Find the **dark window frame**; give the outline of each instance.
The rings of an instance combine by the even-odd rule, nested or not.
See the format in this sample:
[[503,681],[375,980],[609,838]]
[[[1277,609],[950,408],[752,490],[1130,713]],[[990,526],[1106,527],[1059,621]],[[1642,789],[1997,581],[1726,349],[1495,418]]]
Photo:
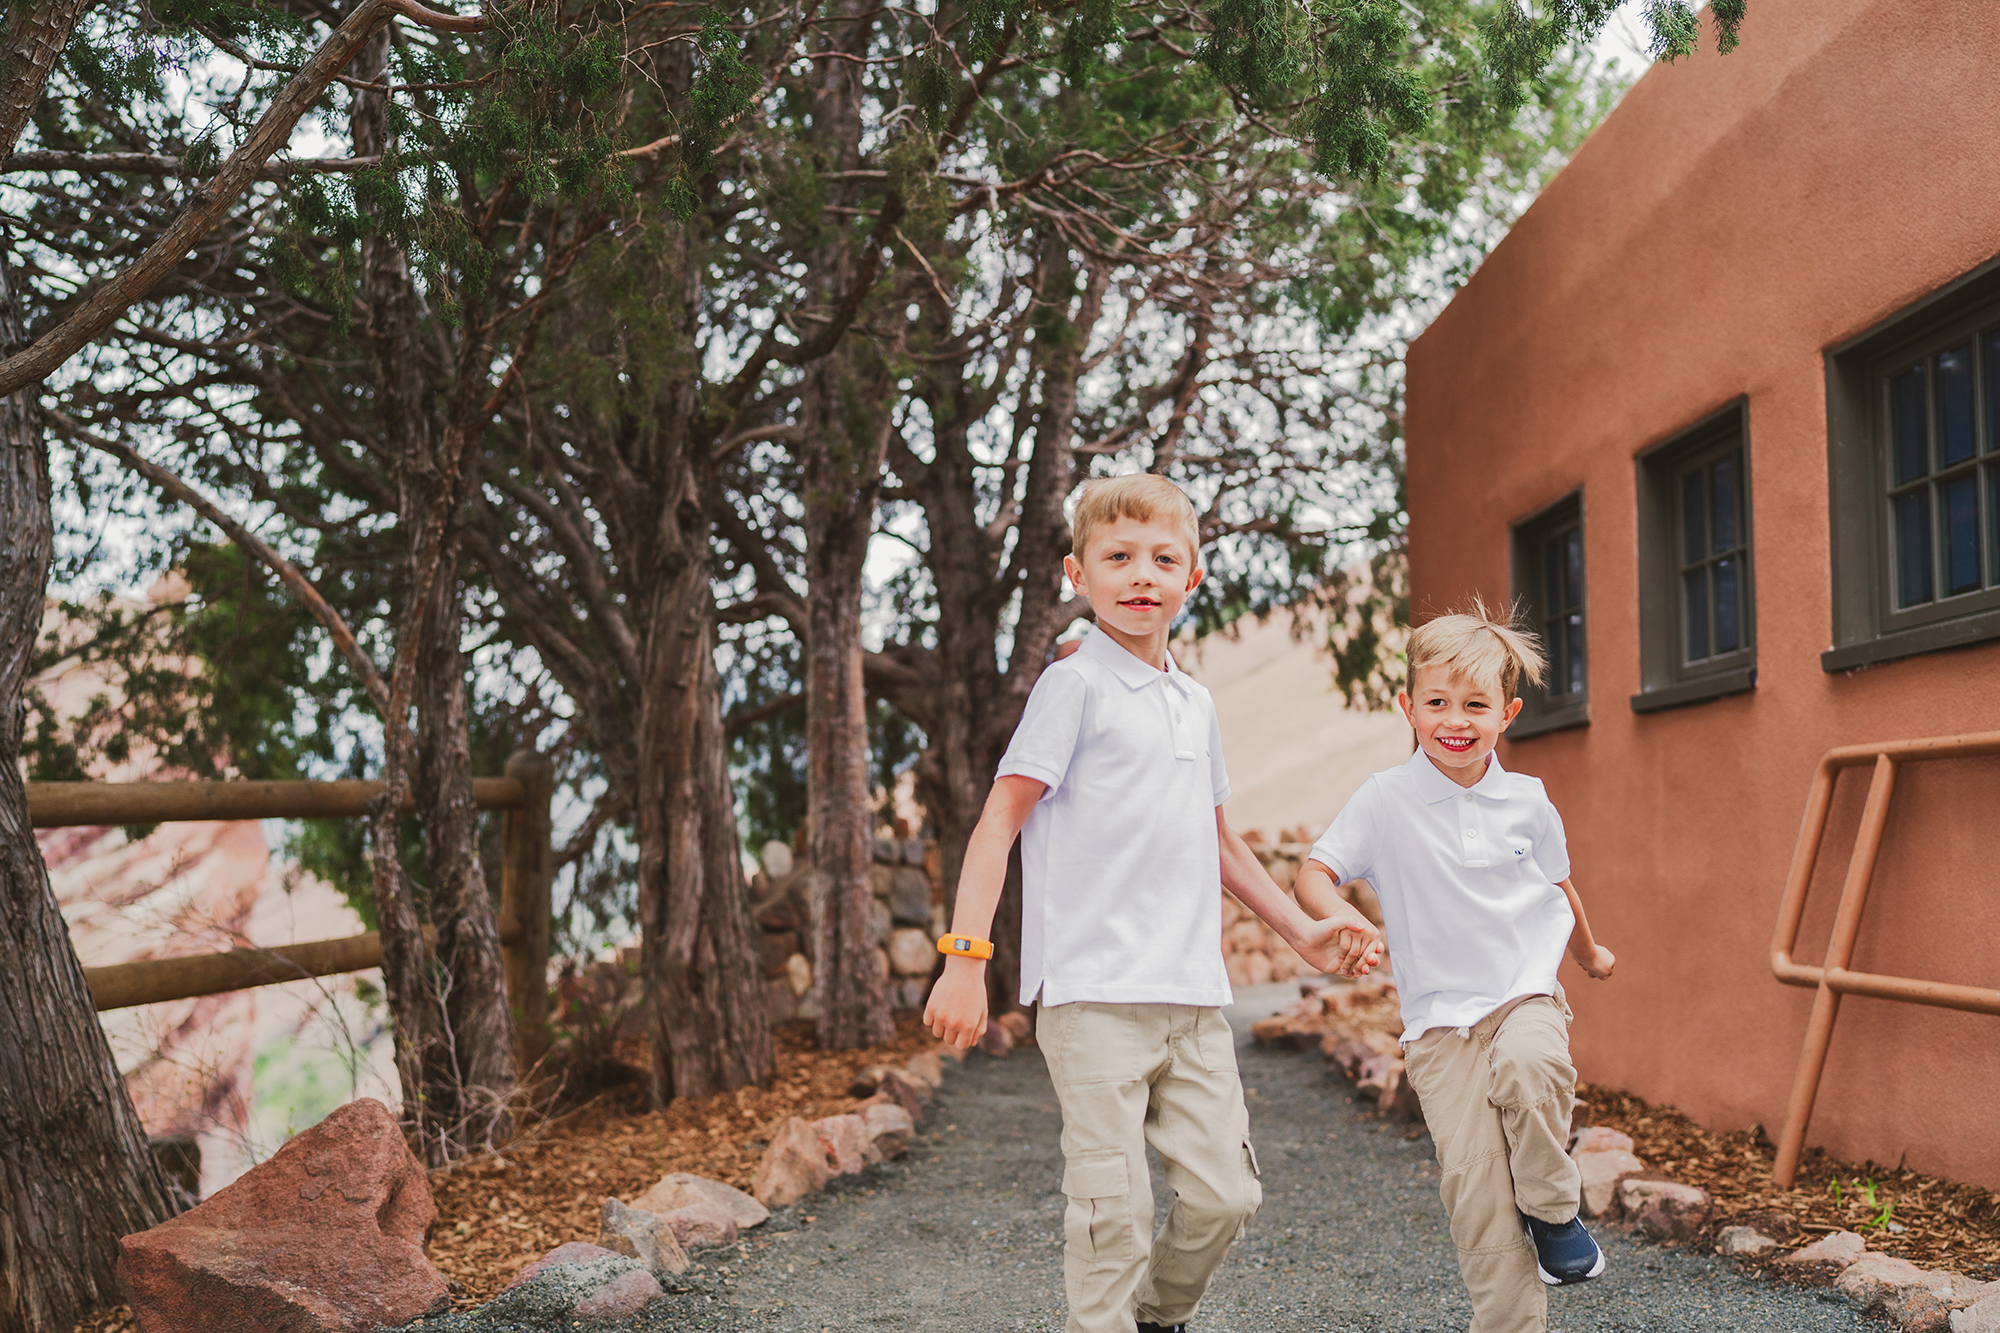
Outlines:
[[[1638,456],[1636,472],[1641,690],[1629,699],[1633,711],[1646,714],[1746,692],[1756,684],[1756,569],[1747,399],[1738,398]],[[1697,469],[1707,469],[1731,453],[1739,460],[1735,472],[1738,539],[1730,553],[1738,563],[1739,646],[1689,661],[1687,598],[1683,569],[1693,570],[1686,553],[1684,479]],[[1719,563],[1712,544],[1694,564],[1712,566]]]
[[[1966,465],[1942,464],[1935,453],[1922,477],[1903,483],[1895,472],[1889,417],[1891,378],[1918,365],[1926,366],[1924,420],[1933,440],[1939,431],[1935,357],[1970,342],[1975,355],[1973,476],[1990,469],[2000,476],[2000,440],[1989,450],[1981,437],[1989,422],[2000,423],[2000,368],[1979,369],[1984,334],[2000,330],[2000,259],[1992,260],[1825,354],[1828,414],[1829,509],[1833,623],[1831,647],[1820,656],[1823,671],[1839,672],[1924,653],[2000,639],[2000,568],[1988,575],[1994,585],[1955,595],[1933,596],[1927,604],[1898,607],[1891,494],[1937,484],[1940,475]],[[1931,531],[1929,551],[1934,562],[1944,559],[1936,530]],[[2000,492],[1975,501],[2000,510]],[[2000,553],[1980,546],[1982,558],[2000,560]],[[1980,521],[2000,525],[2000,511]],[[1932,594],[1940,571],[1934,565]]]
[[[1570,660],[1562,644],[1548,642],[1548,626],[1559,618],[1576,615],[1583,648],[1580,688],[1551,695],[1546,687],[1522,686],[1523,709],[1504,735],[1512,741],[1588,725],[1590,718],[1589,685],[1589,569],[1586,518],[1581,487],[1509,526],[1513,597],[1525,620],[1543,639],[1550,666],[1550,685],[1557,684],[1557,674]],[[1552,607],[1545,593],[1547,544],[1571,531],[1576,532],[1580,590],[1571,605]]]

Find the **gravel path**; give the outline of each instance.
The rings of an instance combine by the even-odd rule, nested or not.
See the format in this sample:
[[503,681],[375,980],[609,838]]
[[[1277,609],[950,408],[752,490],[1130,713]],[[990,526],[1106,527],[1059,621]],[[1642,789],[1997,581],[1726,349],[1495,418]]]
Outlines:
[[[1029,1048],[1002,1062],[976,1057],[950,1072],[910,1156],[779,1214],[737,1249],[707,1252],[670,1302],[656,1303],[632,1329],[771,1330],[775,1333],[887,1330],[1059,1333],[1063,1326],[1059,1115],[1042,1061]],[[1297,994],[1289,986],[1238,1005],[1239,1051],[1266,1192],[1262,1211],[1218,1274],[1195,1325],[1200,1333],[1440,1333],[1467,1328],[1470,1311],[1456,1277],[1429,1139],[1373,1118],[1320,1058],[1263,1051],[1248,1043],[1247,1022]],[[1686,1330],[1774,1333],[1878,1329],[1826,1293],[1746,1279],[1718,1259],[1652,1247],[1613,1233],[1601,1236],[1611,1261],[1603,1279],[1551,1295],[1551,1330],[1562,1333]],[[1163,1216],[1168,1194],[1155,1171]]]

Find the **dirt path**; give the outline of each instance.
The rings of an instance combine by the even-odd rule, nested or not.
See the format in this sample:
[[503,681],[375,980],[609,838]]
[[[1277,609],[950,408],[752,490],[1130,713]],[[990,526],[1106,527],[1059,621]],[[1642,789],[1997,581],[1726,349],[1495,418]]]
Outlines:
[[[738,1249],[707,1253],[671,1302],[658,1303],[632,1328],[807,1333],[888,1330],[1061,1333],[1059,1117],[1042,1062],[1031,1048],[1000,1062],[976,1057],[951,1073],[908,1160],[872,1170],[849,1188],[782,1212]],[[1194,1327],[1203,1333],[1410,1333],[1466,1329],[1470,1311],[1455,1275],[1429,1142],[1367,1115],[1319,1058],[1262,1051],[1247,1044],[1247,1021],[1264,1010],[1239,1007],[1239,1049],[1266,1189],[1264,1209],[1218,1275]],[[1824,1294],[1742,1278],[1722,1261],[1644,1245],[1608,1234],[1609,1272],[1598,1282],[1552,1294],[1551,1329],[1559,1333],[1641,1330],[1761,1333],[1876,1328]]]

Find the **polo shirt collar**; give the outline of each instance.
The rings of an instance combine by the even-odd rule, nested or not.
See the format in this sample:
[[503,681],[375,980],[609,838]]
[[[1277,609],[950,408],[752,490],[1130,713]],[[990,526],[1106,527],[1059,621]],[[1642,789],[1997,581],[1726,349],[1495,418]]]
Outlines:
[[1134,655],[1101,630],[1093,628],[1083,639],[1080,652],[1088,654],[1128,687],[1136,689],[1158,682],[1170,681],[1177,687],[1182,683],[1180,678],[1183,674],[1168,651],[1166,671],[1158,670]]
[[1405,764],[1413,773],[1423,800],[1428,804],[1435,804],[1469,792],[1495,799],[1503,799],[1507,793],[1503,788],[1504,771],[1496,753],[1489,755],[1486,770],[1478,782],[1470,788],[1463,787],[1441,772],[1420,747]]

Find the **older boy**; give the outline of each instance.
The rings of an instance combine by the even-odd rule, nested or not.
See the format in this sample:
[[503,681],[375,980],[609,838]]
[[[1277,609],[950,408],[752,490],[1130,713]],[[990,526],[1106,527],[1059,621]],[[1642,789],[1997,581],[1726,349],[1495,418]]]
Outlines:
[[[1096,613],[1096,628],[1079,651],[1047,667],[1034,688],[965,856],[944,969],[925,1016],[939,1038],[968,1046],[987,1026],[983,954],[1014,838],[1024,830],[1021,1003],[1041,1003],[1037,1033],[1064,1114],[1065,1273],[1070,1333],[1152,1333],[1181,1328],[1194,1312],[1212,1273],[1262,1200],[1230,1029],[1219,1009],[1232,998],[1220,950],[1220,887],[1227,888],[1317,967],[1366,971],[1379,947],[1379,934],[1351,908],[1313,922],[1271,880],[1220,814],[1229,792],[1215,711],[1207,691],[1182,673],[1167,652],[1169,627],[1200,580],[1197,518],[1188,497],[1162,477],[1143,475],[1088,481],[1075,503],[1067,577]],[[1157,1239],[1145,1149],[1157,1148],[1176,1201]]]
[[1476,603],[1473,614],[1440,616],[1414,631],[1407,642],[1410,685],[1397,703],[1414,728],[1419,749],[1404,766],[1372,775],[1318,841],[1296,884],[1300,903],[1313,912],[1343,905],[1335,884],[1365,878],[1377,889],[1401,1002],[1406,1070],[1422,1105],[1442,1170],[1441,1191],[1474,1313],[1472,1333],[1540,1333],[1548,1318],[1545,1286],[1588,1280],[1603,1271],[1604,1255],[1578,1220],[1580,1175],[1566,1152],[1575,1080],[1566,1042],[1571,1014],[1555,975],[1565,947],[1590,977],[1609,978],[1616,958],[1595,942],[1573,883],[1562,822],[1537,779],[1504,771],[1493,753],[1498,738],[1522,708],[1519,685],[1541,681],[1545,663],[1532,637],[1494,620]]

